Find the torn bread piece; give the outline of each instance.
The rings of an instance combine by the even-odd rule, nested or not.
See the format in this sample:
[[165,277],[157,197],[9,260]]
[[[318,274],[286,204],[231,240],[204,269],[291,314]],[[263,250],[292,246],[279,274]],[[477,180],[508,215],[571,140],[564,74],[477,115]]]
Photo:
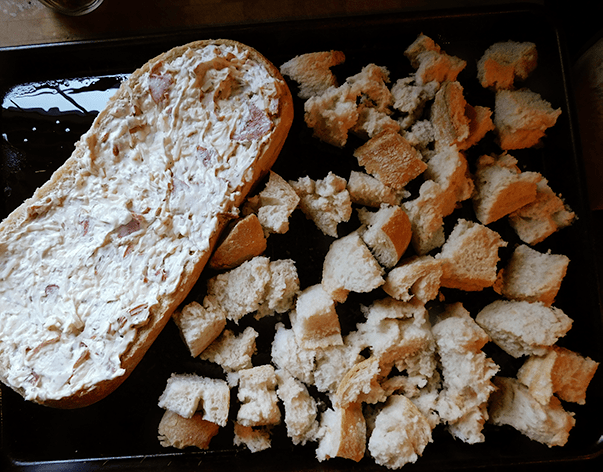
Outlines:
[[256,196],[249,198],[245,206],[250,208],[246,211],[254,211],[267,237],[272,233],[277,233],[282,234],[287,232],[289,228],[289,217],[297,207],[300,199],[298,195],[288,182],[279,175],[272,171],[270,171],[268,180],[263,190]]
[[517,358],[527,355],[545,355],[551,347],[570,330],[573,322],[561,309],[554,307],[548,307],[538,302],[532,303],[524,301],[497,300],[484,307],[477,315],[475,320],[488,334],[494,343],[513,357]]
[[432,440],[432,429],[427,419],[411,401],[403,395],[392,395],[378,412],[368,442],[368,451],[377,464],[393,470],[399,469],[406,464],[416,462],[419,456],[423,454],[425,448]]
[[516,247],[506,266],[500,270],[494,288],[498,293],[511,300],[522,300],[532,302],[541,302],[547,306],[553,304],[567,271],[570,260],[567,256],[561,254],[543,253],[523,244]]
[[431,38],[421,33],[411,45],[406,48],[404,55],[410,60],[411,64],[416,70],[416,79],[419,84],[426,84],[433,81],[440,83],[447,81],[455,81],[458,75],[466,66],[466,61],[455,56],[452,56],[443,51],[439,45],[434,42]]
[[399,206],[382,205],[378,211],[374,213],[361,207],[358,211],[359,218],[363,226],[363,230],[360,233],[363,240],[371,250],[378,262],[386,268],[391,268],[396,265],[408,247],[412,236],[412,230],[410,220],[404,210]]
[[257,319],[277,313],[285,313],[293,307],[297,296],[300,290],[300,283],[295,262],[291,259],[282,259],[271,261],[269,266],[270,274],[270,280],[267,285],[264,298],[261,303],[255,316]]
[[298,55],[284,63],[280,67],[281,74],[290,78],[299,84],[298,96],[303,99],[307,99],[313,96],[319,95],[332,86],[337,86],[337,79],[331,70],[332,67],[342,64],[345,60],[345,54],[340,51],[331,50],[325,51],[307,53]]
[[336,302],[343,303],[347,298],[349,292],[365,293],[370,292],[384,283],[384,271],[360,236],[357,230],[347,235],[334,241],[331,245],[324,259],[321,284],[325,292]]
[[551,447],[556,446],[562,446],[566,444],[571,430],[575,424],[573,413],[566,412],[557,397],[552,397],[548,405],[542,405],[531,396],[527,387],[516,379],[507,377],[494,377],[493,382],[498,389],[491,395],[489,407],[490,423],[497,425],[507,425],[514,428],[531,439]]
[[379,179],[365,172],[351,171],[347,184],[347,188],[351,202],[359,205],[377,208],[384,204],[391,205],[400,205],[403,199],[410,196],[410,192],[403,189],[396,190],[383,184]]
[[249,449],[253,453],[260,452],[269,449],[272,445],[271,430],[269,426],[245,426],[235,421],[234,424],[234,432],[233,443],[236,447],[242,445]]
[[519,42],[510,40],[495,43],[488,47],[479,60],[477,64],[477,76],[482,87],[497,90],[514,88],[515,82],[525,80],[533,71],[536,68],[538,60],[538,52],[535,44],[531,42]]
[[456,223],[450,235],[442,247],[441,252],[435,256],[442,264],[443,273],[441,279],[441,286],[468,291],[479,291],[494,284],[497,277],[497,265],[500,259],[498,252],[499,248],[505,247],[507,244],[497,232],[481,224],[460,218]]
[[365,168],[368,173],[376,177],[384,184],[396,190],[404,188],[406,184],[423,173],[427,166],[423,161],[420,152],[410,145],[400,133],[388,131],[375,136],[354,151],[354,155],[357,159],[359,164]]
[[573,402],[583,405],[586,401],[586,391],[600,363],[573,351],[559,346],[553,346],[544,356],[531,356],[526,360],[517,373],[517,379],[528,387],[530,394],[543,405],[548,404],[554,394],[563,401]]
[[263,228],[256,214],[249,214],[249,215],[237,221],[225,237],[217,247],[208,263],[208,267],[217,270],[230,270],[255,257],[262,255],[266,249],[267,245],[266,239]]
[[322,284],[317,284],[303,290],[299,295],[294,309],[289,314],[293,331],[297,341],[303,349],[309,349],[324,348],[330,346],[343,344],[339,319],[335,307],[335,301],[323,288]]
[[561,113],[561,108],[553,109],[552,105],[537,93],[527,89],[519,90],[499,90],[495,96],[494,119],[495,130],[497,134],[498,142],[502,150],[508,150],[529,148],[538,144],[545,135],[546,130],[554,126]]
[[338,457],[352,460],[356,462],[360,461],[364,456],[366,448],[366,423],[363,414],[361,404],[355,403],[345,408],[336,407],[327,409],[322,415],[320,421],[319,442],[316,452],[317,459],[321,462]]
[[520,208],[508,216],[509,222],[512,227],[523,242],[530,245],[534,245],[541,242],[554,233],[572,224],[576,218],[576,215],[563,200],[560,196],[555,193],[550,187],[546,179],[543,177],[537,185],[537,191],[536,198],[530,203]]
[[429,255],[411,257],[402,261],[387,274],[384,285],[382,287],[386,293],[397,300],[408,301],[414,298],[423,303],[425,303],[436,298],[439,292],[441,278],[443,274],[442,261],[435,258]]
[[475,194],[472,199],[476,216],[482,224],[487,225],[504,217],[535,200],[537,192],[537,185],[543,177],[540,173],[527,171],[522,172],[517,165],[517,159],[506,152],[499,156],[483,155],[477,159],[475,175]]
[[296,181],[290,181],[289,183],[300,198],[299,207],[308,219],[312,220],[326,236],[337,237],[337,228],[338,224],[349,220],[352,214],[352,206],[346,180],[330,171],[324,179],[314,180],[307,176],[300,178]]
[[201,413],[194,414],[191,418],[185,418],[167,409],[163,415],[158,427],[158,437],[160,444],[164,447],[174,447],[178,449],[184,449],[190,447],[195,447],[203,450],[208,449],[211,441],[215,435],[219,432],[220,428],[217,424],[204,420]]
[[460,302],[449,306],[433,326],[433,332],[437,347],[438,358],[442,369],[442,389],[436,404],[439,416],[453,436],[467,443],[472,444],[484,442],[483,428],[488,418],[487,405],[489,397],[495,388],[491,380],[500,368],[481,349],[490,340],[488,335],[474,320]]
[[225,327],[227,314],[220,306],[215,298],[211,296],[206,296],[203,301],[203,305],[193,301],[175,312],[173,315],[173,319],[179,329],[180,333],[192,356],[196,357],[208,347],[221,333]]
[[281,420],[281,414],[278,404],[278,398],[276,392],[277,380],[275,370],[273,366],[269,364],[244,369],[239,372],[239,382],[237,396],[240,403],[239,409],[237,413],[237,423],[243,426],[251,427],[272,425],[279,424]]

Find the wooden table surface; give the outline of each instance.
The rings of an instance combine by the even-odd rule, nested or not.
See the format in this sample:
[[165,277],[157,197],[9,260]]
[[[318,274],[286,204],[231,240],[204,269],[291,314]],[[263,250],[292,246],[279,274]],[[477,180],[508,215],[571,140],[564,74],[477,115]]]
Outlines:
[[361,14],[371,12],[379,12],[441,8],[460,5],[499,4],[503,2],[492,0],[470,1],[428,0],[195,0],[105,0],[98,9],[82,17],[68,17],[52,11],[36,0],[0,0],[0,47],[9,47],[88,39],[134,36],[211,25],[221,25],[262,22],[286,19],[311,18]]

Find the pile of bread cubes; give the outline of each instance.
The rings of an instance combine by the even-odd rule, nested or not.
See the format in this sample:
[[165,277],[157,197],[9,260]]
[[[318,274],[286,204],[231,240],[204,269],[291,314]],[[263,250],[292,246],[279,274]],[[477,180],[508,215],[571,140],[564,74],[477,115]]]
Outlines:
[[[574,414],[565,410],[562,401],[582,404],[599,362],[556,344],[572,327],[572,318],[553,305],[570,261],[565,255],[538,251],[532,247],[573,222],[576,215],[539,172],[521,171],[512,151],[537,146],[561,113],[534,91],[518,86],[538,65],[536,44],[510,41],[492,44],[477,63],[479,83],[495,95],[495,109],[469,105],[457,77],[467,62],[449,54],[423,33],[404,51],[415,72],[391,84],[388,69],[371,63],[340,83],[331,69],[346,60],[340,50],[302,54],[281,65],[281,73],[296,83],[298,96],[304,101],[305,121],[315,138],[336,147],[345,146],[351,133],[364,139],[353,153],[362,170],[343,176],[331,172],[316,181],[305,175],[289,182],[273,171],[261,191],[247,200],[237,221],[217,249],[208,265],[218,272],[208,280],[205,298],[182,307],[173,317],[192,356],[221,366],[224,378],[174,372],[157,404],[166,411],[159,425],[159,440],[165,447],[208,449],[211,439],[231,421],[235,423],[233,443],[255,452],[270,448],[274,426],[283,423],[292,444],[315,444],[318,461],[339,457],[355,461],[368,457],[391,470],[416,461],[431,441],[434,428],[441,424],[456,439],[470,444],[484,442],[484,424],[510,425],[531,439],[551,447],[564,445],[575,422]],[[272,260],[264,254],[270,235],[289,231],[289,217],[299,210],[332,240],[323,262],[321,283],[301,287],[295,260]],[[273,332],[270,363],[252,365],[258,333],[252,326],[236,329],[242,317],[281,316]],[[366,319],[344,334],[336,308],[352,293],[367,293],[379,289],[385,295],[360,308]],[[495,290],[498,299],[472,314],[460,302],[446,303],[441,288],[477,293],[485,289]],[[500,367],[481,349],[492,341],[510,357],[524,360],[515,377],[499,375]],[[506,218],[521,241],[504,267],[500,267],[499,249],[509,245],[489,224]],[[479,157],[471,173],[464,153],[489,133],[493,133],[501,153]],[[444,221],[466,200],[472,203],[475,219],[459,217],[449,235],[444,232]],[[361,226],[341,237],[337,226],[349,221],[355,210]],[[406,190],[408,183],[422,176],[417,196]],[[434,312],[427,307],[437,299],[444,308]]]

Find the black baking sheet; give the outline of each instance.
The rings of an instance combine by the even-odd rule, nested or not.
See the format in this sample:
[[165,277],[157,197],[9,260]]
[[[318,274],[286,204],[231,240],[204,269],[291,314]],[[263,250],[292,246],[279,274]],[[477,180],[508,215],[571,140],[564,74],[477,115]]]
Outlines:
[[[574,225],[550,237],[536,248],[566,254],[572,261],[555,304],[575,320],[573,328],[559,344],[601,361],[602,334],[598,279],[581,162],[576,137],[563,44],[556,26],[539,7],[388,14],[223,27],[137,38],[0,49],[0,118],[2,218],[30,195],[70,155],[75,141],[88,127],[101,106],[123,77],[158,53],[196,39],[224,37],[241,41],[255,47],[277,65],[300,53],[331,49],[344,50],[347,62],[333,70],[342,81],[371,62],[388,67],[392,82],[413,72],[402,51],[422,32],[433,38],[448,53],[467,60],[467,68],[459,75],[468,102],[473,105],[493,106],[493,95],[476,84],[476,61],[491,43],[510,39],[537,43],[540,64],[525,85],[562,109],[562,115],[540,148],[512,152],[524,169],[542,171],[553,189],[561,194],[580,217]],[[24,402],[16,393],[2,387],[1,450],[5,466],[17,470],[67,470],[189,468],[244,470],[379,470],[369,457],[358,463],[339,459],[319,463],[314,459],[315,444],[293,448],[281,427],[274,431],[272,449],[256,454],[232,446],[232,426],[225,427],[213,441],[209,451],[165,449],[157,441],[157,427],[163,412],[156,403],[171,372],[197,372],[220,377],[222,371],[190,357],[173,324],[169,324],[129,379],[113,394],[93,406],[71,411],[55,410]],[[600,369],[588,390],[586,406],[567,404],[566,409],[575,412],[577,423],[566,446],[552,449],[527,439],[512,429],[486,425],[484,444],[469,445],[453,439],[441,425],[434,431],[433,440],[416,464],[404,466],[409,470],[444,470],[564,464],[568,461],[581,461],[582,466],[601,452],[603,389]],[[317,141],[303,122],[303,103],[296,98],[296,118],[274,171],[291,180],[305,175],[323,179],[329,170],[346,178],[357,165],[351,153],[360,141],[353,136],[343,150]],[[319,282],[323,257],[332,239],[325,237],[298,212],[292,219],[288,235],[271,235],[267,255],[274,259],[293,257],[297,262],[302,288]],[[270,332],[278,317],[257,323],[249,316],[247,321],[260,331],[255,365],[269,361]],[[353,294],[339,309],[344,331],[362,319],[358,306],[368,300]],[[447,301],[461,300],[473,314],[496,294],[490,290],[468,296],[448,290]],[[480,153],[498,152],[490,136],[466,154],[472,163]],[[503,374],[515,372],[518,363],[507,360],[491,345],[488,352],[501,366]],[[518,239],[503,222],[491,224],[513,248]],[[188,299],[199,299],[203,294],[203,278],[212,275],[207,271]],[[356,228],[355,219],[340,227],[340,235]],[[508,257],[509,249],[500,253]]]

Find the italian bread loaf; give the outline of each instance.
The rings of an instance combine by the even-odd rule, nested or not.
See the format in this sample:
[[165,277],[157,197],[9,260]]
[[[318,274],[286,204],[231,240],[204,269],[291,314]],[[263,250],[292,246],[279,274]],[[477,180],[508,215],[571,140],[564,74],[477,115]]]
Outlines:
[[278,70],[256,50],[231,40],[205,40],[178,47],[152,59],[127,78],[76,145],[72,156],[35,193],[0,224],[0,379],[27,400],[66,409],[88,405],[105,397],[127,378],[197,280],[225,223],[238,213],[238,207],[257,181],[269,171],[285,140],[293,118],[292,96]]

